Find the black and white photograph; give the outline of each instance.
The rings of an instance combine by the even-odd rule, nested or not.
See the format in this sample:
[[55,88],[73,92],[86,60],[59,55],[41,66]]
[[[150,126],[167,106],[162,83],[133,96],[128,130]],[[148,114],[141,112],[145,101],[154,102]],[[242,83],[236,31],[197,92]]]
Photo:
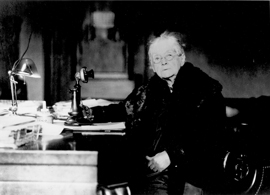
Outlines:
[[0,0],[0,194],[7,195],[204,195],[270,195],[270,123],[270,1],[189,1],[185,0],[165,1],[140,1],[114,0],[108,1],[72,0]]

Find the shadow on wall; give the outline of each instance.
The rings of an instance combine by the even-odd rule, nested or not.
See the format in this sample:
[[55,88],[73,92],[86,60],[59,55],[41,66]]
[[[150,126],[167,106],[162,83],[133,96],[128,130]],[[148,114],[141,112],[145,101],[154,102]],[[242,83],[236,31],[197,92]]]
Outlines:
[[208,58],[202,53],[193,49],[192,51],[187,52],[187,60],[203,70],[205,72],[211,77],[217,80],[222,84],[223,88],[222,93],[224,97],[229,98],[241,98],[258,97],[263,95],[268,96],[270,95],[270,68],[265,69],[260,66],[258,66],[257,70],[252,72],[249,70],[245,70],[243,67],[235,70],[236,71],[229,71],[225,66],[219,65],[210,65],[208,62]]

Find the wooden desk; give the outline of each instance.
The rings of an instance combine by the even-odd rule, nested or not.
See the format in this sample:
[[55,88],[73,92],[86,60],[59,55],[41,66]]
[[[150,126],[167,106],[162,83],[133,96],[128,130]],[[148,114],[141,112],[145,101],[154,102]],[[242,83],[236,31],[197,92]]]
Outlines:
[[62,136],[41,136],[39,140],[27,144],[15,150],[0,150],[0,194],[33,195],[51,195],[55,194],[76,195],[80,194],[95,195],[97,184],[111,184],[125,181],[125,175],[123,170],[124,164],[122,160],[122,147],[124,143],[124,139],[122,135],[90,135],[84,136],[80,133],[73,133],[70,129],[62,132]]
[[0,164],[0,194],[33,195],[48,195],[71,194],[69,195],[78,194],[95,194],[95,190],[97,185],[97,152],[83,151],[37,151],[25,150],[17,151],[5,150],[0,152],[1,157]]

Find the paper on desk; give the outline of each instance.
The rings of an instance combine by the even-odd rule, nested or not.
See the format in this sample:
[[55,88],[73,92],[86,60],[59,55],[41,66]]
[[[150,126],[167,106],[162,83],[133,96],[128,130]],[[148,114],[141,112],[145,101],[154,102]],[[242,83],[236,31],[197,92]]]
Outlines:
[[104,131],[102,130],[111,131],[121,131],[125,129],[125,123],[123,122],[111,122],[107,123],[95,123],[92,125],[73,126],[65,126],[64,125],[65,129],[70,129],[74,131]]
[[[105,106],[116,102],[109,101],[104,99],[85,99],[87,100],[82,100],[83,105],[85,105],[89,107],[101,106]],[[55,106],[58,107],[56,106],[62,107],[66,107],[70,108],[71,106],[71,101],[59,101],[61,102],[57,102],[53,105]]]
[[9,112],[9,107],[6,107],[2,106],[1,102],[0,104],[0,116],[7,115]]
[[64,128],[63,125],[56,124],[52,124],[43,122],[39,122],[39,123],[41,126],[41,130],[40,135],[60,135]]
[[[69,113],[71,110],[71,101],[59,101],[61,102],[56,102],[53,106],[54,110],[56,114],[59,119],[65,119],[69,117],[68,111]],[[99,106],[105,106],[109,105],[113,103],[118,103],[116,102],[110,101],[103,99],[87,99],[82,101],[82,104],[90,108],[92,107]]]
[[[42,101],[38,101],[24,100],[18,100],[17,103],[18,103],[17,114],[19,115],[23,115],[36,116],[36,111],[37,113],[38,108],[42,106]],[[11,100],[0,100],[0,116],[9,114],[10,111],[9,110],[11,106]]]
[[27,124],[35,121],[36,119],[32,117],[20,116],[14,115],[8,116],[10,115],[4,115],[6,116],[1,116],[0,119],[0,129],[6,128],[9,127],[18,125]]
[[1,139],[9,136],[12,130],[20,129],[24,128],[28,128],[37,125],[39,125],[41,130],[39,133],[39,135],[60,135],[64,128],[64,126],[63,125],[53,124],[43,122],[31,121],[32,122],[22,123],[14,125],[5,126],[4,128],[0,129],[0,137]]
[[89,107],[102,106],[106,106],[117,102],[110,101],[103,99],[87,99],[82,101],[83,105],[85,105]]

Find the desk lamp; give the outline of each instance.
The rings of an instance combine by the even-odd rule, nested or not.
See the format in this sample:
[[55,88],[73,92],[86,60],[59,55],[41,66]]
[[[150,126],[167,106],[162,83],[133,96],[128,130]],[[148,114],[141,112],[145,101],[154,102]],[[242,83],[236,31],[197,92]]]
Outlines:
[[12,103],[12,107],[9,109],[11,110],[13,115],[14,115],[18,114],[16,113],[18,108],[17,99],[16,85],[17,83],[14,78],[14,75],[19,75],[24,77],[27,76],[27,77],[40,78],[40,76],[37,71],[37,69],[34,63],[31,59],[27,58],[23,58],[18,60],[13,64],[12,70],[8,71],[10,82],[11,87]]
[[74,86],[74,89],[70,89],[71,94],[72,92],[71,108],[71,112],[67,113],[70,115],[64,124],[68,126],[74,126],[87,125],[91,125],[92,123],[91,121],[83,116],[83,111],[81,105],[81,88],[80,83],[79,85],[80,80],[85,83],[89,82],[88,81],[88,78],[94,78],[94,72],[92,69],[89,71],[86,70],[86,67],[84,67],[80,69],[80,71],[75,74],[75,78],[76,82]]

